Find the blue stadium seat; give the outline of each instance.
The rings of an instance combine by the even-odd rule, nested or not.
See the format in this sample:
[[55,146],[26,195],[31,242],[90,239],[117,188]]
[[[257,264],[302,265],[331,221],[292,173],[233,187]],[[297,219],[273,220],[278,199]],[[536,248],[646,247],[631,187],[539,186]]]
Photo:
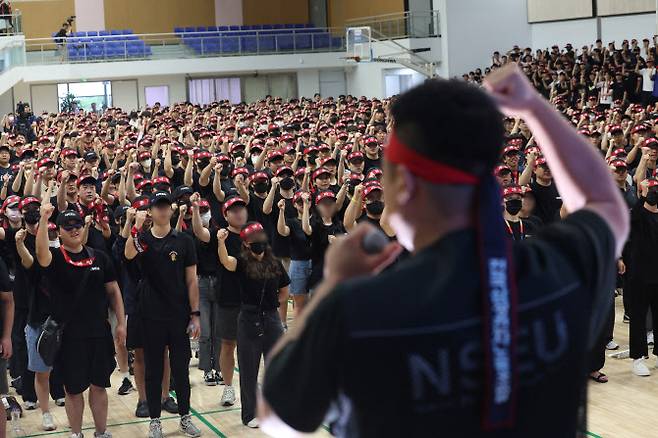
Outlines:
[[120,30],[111,30],[110,33],[112,35],[122,35],[122,31]]
[[260,52],[275,51],[275,37],[272,35],[264,35],[261,33],[258,37],[258,47]]
[[285,24],[283,25],[285,29],[293,29],[295,26],[292,24]]
[[284,27],[284,25],[282,24],[274,24],[272,28],[275,29],[283,29]]
[[209,31],[207,32],[218,32],[218,27],[216,26],[208,26],[207,30]]
[[184,32],[189,33],[193,33],[197,30],[196,29],[195,27],[185,27],[184,30]]
[[129,35],[133,34],[133,33],[132,29],[123,29],[122,31],[123,35]]
[[185,32],[183,31],[185,31],[183,27],[175,27],[174,29],[174,33],[179,36]]
[[258,44],[257,37],[255,36],[241,36],[240,39],[241,52],[257,52],[258,50]]
[[229,27],[227,26],[218,26],[217,29],[219,32],[228,31],[229,29]]
[[254,30],[260,30],[264,27],[261,25],[253,25],[250,27]]
[[306,50],[311,49],[312,45],[311,38],[311,34],[295,34],[295,46],[297,50]]
[[221,48],[220,53],[235,53],[239,52],[239,43],[240,45],[239,37],[229,36],[224,35],[220,40],[221,44]]
[[98,35],[101,36],[108,36],[110,33],[108,31],[104,30],[100,31],[99,31]]
[[74,35],[77,37],[85,37],[87,36],[87,32],[82,31],[78,31],[77,33],[76,31]]
[[196,29],[197,32],[207,32],[208,30],[208,28],[204,26],[198,26]]
[[329,33],[321,33],[319,34],[314,34],[313,37],[313,47],[316,49],[329,48],[330,44],[330,37]]
[[344,46],[343,41],[344,41],[343,37],[332,37],[331,40],[331,48],[334,49],[343,49]]
[[273,29],[273,26],[268,24],[264,24],[263,26],[262,24],[262,29],[265,30],[269,30]]
[[288,35],[280,33],[276,35],[276,40],[277,50],[290,50],[294,48],[294,39],[293,35],[289,34]]
[[98,31],[88,31],[87,34],[87,36],[91,37],[95,37],[98,36]]
[[298,29],[302,29],[306,26],[303,24],[292,24],[293,28]]
[[240,30],[252,30],[252,26],[250,25],[241,25],[240,28]]
[[232,31],[238,31],[240,30],[240,26],[238,25],[231,25],[230,27],[229,25],[229,30]]

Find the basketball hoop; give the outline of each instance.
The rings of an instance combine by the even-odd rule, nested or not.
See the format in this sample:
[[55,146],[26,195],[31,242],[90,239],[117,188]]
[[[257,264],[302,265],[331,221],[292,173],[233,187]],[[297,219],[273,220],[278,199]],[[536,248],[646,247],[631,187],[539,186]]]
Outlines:
[[361,57],[359,56],[345,56],[340,58],[345,59],[350,61],[353,61],[358,63],[361,62]]
[[346,31],[346,54],[345,58],[357,62],[370,62],[373,56],[372,53],[372,47],[371,28],[366,26],[367,27],[348,27]]

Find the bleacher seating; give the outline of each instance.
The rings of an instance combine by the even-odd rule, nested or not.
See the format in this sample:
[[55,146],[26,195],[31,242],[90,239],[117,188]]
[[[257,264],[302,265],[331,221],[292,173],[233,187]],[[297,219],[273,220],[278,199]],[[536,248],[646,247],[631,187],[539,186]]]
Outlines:
[[200,55],[276,52],[323,50],[341,50],[343,46],[343,37],[334,36],[324,28],[317,28],[310,24],[264,24],[262,25],[175,27],[173,32],[182,39],[183,44],[190,48]]
[[151,55],[152,51],[150,46],[133,34],[133,31],[129,29],[118,30],[113,30],[89,31],[86,32],[82,31],[75,32],[74,36],[68,39],[65,50],[70,61],[87,61],[111,59],[140,58],[144,58]]

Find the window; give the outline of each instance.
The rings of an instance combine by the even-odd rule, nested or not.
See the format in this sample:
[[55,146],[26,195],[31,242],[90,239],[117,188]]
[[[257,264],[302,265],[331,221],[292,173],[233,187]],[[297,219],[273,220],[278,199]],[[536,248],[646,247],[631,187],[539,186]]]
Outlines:
[[58,97],[60,112],[62,109],[62,103],[68,94],[72,94],[75,98],[75,101],[78,102],[74,109],[81,109],[86,111],[90,111],[94,102],[97,110],[112,106],[111,84],[110,81],[104,81],[102,82],[88,82],[68,83],[58,84]]
[[189,99],[192,104],[198,104],[203,105],[222,100],[228,100],[234,104],[240,103],[242,99],[241,94],[241,85],[240,78],[218,78],[214,79],[190,79],[188,82],[188,89]]
[[168,86],[146,86],[144,89],[146,104],[147,105],[152,107],[155,103],[159,103],[163,106],[169,106],[169,93]]

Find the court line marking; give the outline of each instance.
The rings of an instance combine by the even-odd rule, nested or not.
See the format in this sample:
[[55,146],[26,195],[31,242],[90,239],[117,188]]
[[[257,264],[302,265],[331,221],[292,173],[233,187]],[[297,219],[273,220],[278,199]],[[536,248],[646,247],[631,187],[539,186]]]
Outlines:
[[596,438],[604,438],[591,432],[587,431],[586,434],[589,436]]
[[[202,413],[200,413],[194,409],[190,405],[190,411],[193,416],[197,418],[211,430],[217,436],[221,438],[227,438],[227,436],[222,433],[219,429],[212,424],[204,417]],[[175,391],[170,391],[169,394],[171,397],[176,398],[176,394]]]

